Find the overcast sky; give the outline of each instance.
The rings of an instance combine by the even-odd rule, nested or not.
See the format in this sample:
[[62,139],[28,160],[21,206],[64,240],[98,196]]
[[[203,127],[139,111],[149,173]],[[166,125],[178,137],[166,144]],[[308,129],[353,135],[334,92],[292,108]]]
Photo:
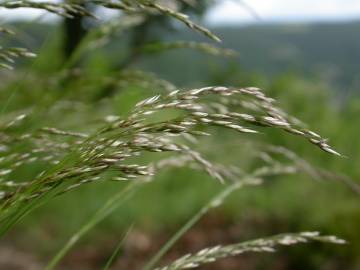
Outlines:
[[[221,24],[238,23],[246,23],[259,22],[251,11],[255,11],[261,19],[262,22],[283,21],[331,21],[360,19],[360,0],[243,0],[247,7],[241,4],[242,0],[223,0],[218,4],[212,8],[206,17],[207,22],[214,24],[223,23]],[[5,15],[8,17],[11,13],[12,17],[21,14],[22,17],[32,17],[40,15],[36,11],[28,9],[12,11],[0,10],[0,18]]]
[[[263,21],[302,21],[347,20],[360,19],[360,0],[246,0],[242,2],[255,11]],[[212,22],[230,23],[237,22],[249,22],[256,21],[254,17],[242,5],[238,3],[242,0],[225,0],[220,4],[218,5],[210,11],[207,18]]]

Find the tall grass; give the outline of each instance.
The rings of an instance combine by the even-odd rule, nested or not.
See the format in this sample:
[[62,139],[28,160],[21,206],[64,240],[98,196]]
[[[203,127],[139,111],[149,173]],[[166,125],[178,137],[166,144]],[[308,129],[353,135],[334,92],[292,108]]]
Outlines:
[[[212,208],[217,207],[233,192],[243,186],[261,184],[263,180],[273,175],[295,174],[304,171],[317,178],[321,176],[318,170],[291,155],[287,149],[252,144],[251,154],[260,158],[249,172],[234,166],[212,162],[196,149],[197,144],[220,129],[235,132],[245,141],[270,129],[289,134],[295,140],[305,140],[327,153],[340,156],[322,136],[310,130],[300,121],[279,108],[274,100],[266,95],[261,89],[254,87],[235,87],[213,86],[184,90],[180,90],[170,83],[143,72],[134,72],[139,79],[150,86],[157,85],[161,91],[156,95],[138,101],[126,116],[115,115],[105,109],[106,114],[96,115],[97,109],[93,104],[86,104],[85,99],[78,103],[70,100],[72,96],[80,95],[92,87],[91,80],[72,84],[70,76],[80,74],[81,70],[71,69],[72,65],[85,51],[89,52],[93,45],[100,46],[99,40],[106,40],[121,24],[110,21],[91,32],[81,45],[73,58],[61,70],[41,82],[48,88],[66,88],[66,84],[72,87],[71,94],[55,92],[44,96],[43,109],[38,103],[0,116],[0,132],[1,151],[0,166],[1,207],[0,212],[0,235],[3,236],[24,217],[53,198],[95,182],[108,181],[128,181],[127,187],[108,200],[69,240],[48,265],[47,269],[52,269],[75,244],[80,238],[111,213],[139,187],[151,183],[157,173],[169,167],[185,167],[203,171],[216,180],[224,184],[224,188],[171,238],[143,269],[154,269],[159,261],[181,236]],[[271,252],[275,246],[296,244],[311,241],[317,241],[340,244],[345,242],[334,237],[305,232],[277,236],[231,245],[208,248],[191,255],[187,255],[160,269],[177,269],[194,268],[218,259],[247,252]],[[156,1],[139,0],[135,1],[94,1],[87,2],[107,8],[121,10],[127,15],[119,20],[122,24],[133,18],[126,27],[132,28],[139,21],[147,20],[149,14],[159,14],[170,17],[215,41],[221,41],[216,35],[204,27],[190,20],[188,16],[175,9]],[[76,14],[93,17],[83,6],[70,3],[52,3],[20,0],[16,1],[0,1],[0,7],[11,9],[23,7],[40,9],[66,17],[71,17]],[[197,49],[214,54],[233,55],[232,51],[218,48],[210,44],[200,43],[175,42],[171,43],[147,44],[140,50],[144,53],[186,47]],[[4,68],[9,68],[17,56],[36,56],[25,49],[4,48],[0,53]],[[12,179],[29,165],[40,169],[20,181]],[[122,78],[124,82],[131,79],[131,71],[124,71]],[[11,33],[4,26],[0,32]],[[47,114],[49,121],[42,119]]]

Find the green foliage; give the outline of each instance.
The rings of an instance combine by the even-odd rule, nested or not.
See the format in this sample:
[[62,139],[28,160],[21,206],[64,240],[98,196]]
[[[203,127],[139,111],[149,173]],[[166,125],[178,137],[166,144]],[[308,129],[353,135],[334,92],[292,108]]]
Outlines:
[[[144,268],[153,269],[172,246],[209,211],[224,204],[225,213],[234,218],[242,211],[260,211],[265,216],[272,215],[290,219],[291,230],[318,223],[327,232],[337,232],[337,225],[328,226],[330,214],[347,214],[356,216],[355,198],[347,195],[358,190],[357,184],[348,178],[331,172],[326,169],[350,171],[351,164],[339,159],[340,154],[331,147],[326,139],[314,132],[292,115],[298,115],[324,134],[332,135],[340,146],[347,144],[349,136],[356,136],[356,128],[344,126],[347,122],[338,115],[339,108],[327,106],[332,100],[317,83],[286,76],[268,85],[269,94],[255,87],[243,87],[243,81],[232,80],[234,75],[243,75],[235,69],[228,74],[232,87],[214,86],[180,90],[172,83],[162,79],[151,73],[128,68],[128,63],[145,54],[171,49],[192,48],[218,55],[228,54],[233,51],[218,48],[206,43],[182,42],[162,42],[143,44],[138,48],[130,47],[130,59],[125,55],[124,65],[116,71],[99,48],[118,30],[131,29],[148,20],[153,13],[170,17],[214,40],[219,40],[211,31],[193,22],[178,9],[152,1],[134,1],[88,1],[94,4],[125,12],[125,17],[119,17],[114,25],[111,21],[91,31],[71,58],[63,64],[53,49],[58,42],[44,44],[45,51],[33,66],[25,69],[25,75],[18,71],[10,74],[4,72],[4,83],[1,87],[0,150],[0,184],[1,188],[0,235],[4,235],[17,224],[23,230],[36,230],[28,225],[33,223],[41,230],[46,224],[39,224],[38,217],[46,217],[66,235],[76,231],[50,262],[47,269],[52,269],[83,236],[104,220],[108,220],[104,228],[126,227],[135,220],[142,226],[147,223],[159,230],[167,225],[182,222],[196,212]],[[249,251],[272,251],[274,246],[294,244],[311,240],[333,243],[344,243],[336,238],[319,236],[316,232],[284,235],[237,244],[202,250],[198,253],[180,258],[163,269],[185,269]],[[53,4],[30,1],[1,1],[0,6],[11,9],[22,7],[40,8],[67,17],[76,15],[92,16],[85,8],[75,4]],[[287,180],[302,179],[299,175],[324,180],[334,180],[351,188],[338,189],[339,183],[334,183],[339,204],[330,211],[321,210],[321,204],[335,199],[327,196],[331,189],[317,183]],[[344,109],[344,117],[353,117],[359,110],[356,102]],[[316,198],[308,204],[292,200],[295,193]],[[291,114],[286,113],[270,96],[277,97]],[[240,187],[257,186],[264,183],[263,187],[240,192]],[[319,94],[302,90],[319,88]],[[227,81],[226,75],[212,79]],[[350,148],[357,150],[358,146],[351,143]],[[353,229],[350,239],[358,235]],[[349,132],[338,132],[346,127]],[[253,76],[247,80],[253,82]]]

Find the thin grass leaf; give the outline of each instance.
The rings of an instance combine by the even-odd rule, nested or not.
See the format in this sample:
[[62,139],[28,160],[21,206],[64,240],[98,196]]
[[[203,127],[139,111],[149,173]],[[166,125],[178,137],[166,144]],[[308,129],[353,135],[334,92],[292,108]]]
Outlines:
[[131,197],[141,186],[138,182],[132,182],[124,189],[116,193],[106,201],[102,207],[83,225],[79,229],[66,243],[56,254],[48,264],[45,268],[45,270],[49,270],[54,269],[61,260],[69,251],[79,240],[99,223],[102,221],[117,209]]
[[235,182],[225,188],[217,194],[203,207],[187,222],[172,236],[152,258],[144,267],[143,270],[149,270],[153,269],[160,260],[176,243],[184,234],[188,231],[206,214],[212,209],[220,206],[225,200],[229,196],[234,192],[239,189],[246,185],[257,185],[262,182],[257,178],[253,178],[249,177],[250,178],[245,178],[241,180],[235,180]]
[[133,226],[130,226],[130,227],[122,238],[120,242],[119,242],[111,256],[108,260],[105,265],[102,269],[103,270],[109,270],[114,262],[116,258],[119,254],[124,243],[127,239],[128,235],[131,233],[132,229]]

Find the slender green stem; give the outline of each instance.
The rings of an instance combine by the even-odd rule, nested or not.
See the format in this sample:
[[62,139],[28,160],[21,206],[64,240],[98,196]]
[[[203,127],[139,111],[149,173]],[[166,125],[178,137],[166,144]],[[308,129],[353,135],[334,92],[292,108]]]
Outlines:
[[49,270],[53,269],[75,244],[88,232],[108,216],[130,198],[136,191],[140,187],[142,182],[133,182],[124,189],[114,195],[108,199],[105,203],[93,216],[93,217],[86,222],[66,243],[57,253],[45,268],[45,270]]
[[232,184],[223,189],[218,193],[187,222],[172,236],[169,240],[155,255],[145,266],[142,270],[150,270],[154,268],[159,261],[174,245],[188,230],[192,227],[211,209],[217,207],[222,204],[225,199],[236,190],[242,187],[245,182],[241,182],[239,181]]
[[102,270],[109,270],[113,263],[115,259],[118,255],[123,244],[126,240],[133,227],[134,226],[130,226],[130,228],[126,231],[125,235],[124,235],[109,259],[106,264]]

